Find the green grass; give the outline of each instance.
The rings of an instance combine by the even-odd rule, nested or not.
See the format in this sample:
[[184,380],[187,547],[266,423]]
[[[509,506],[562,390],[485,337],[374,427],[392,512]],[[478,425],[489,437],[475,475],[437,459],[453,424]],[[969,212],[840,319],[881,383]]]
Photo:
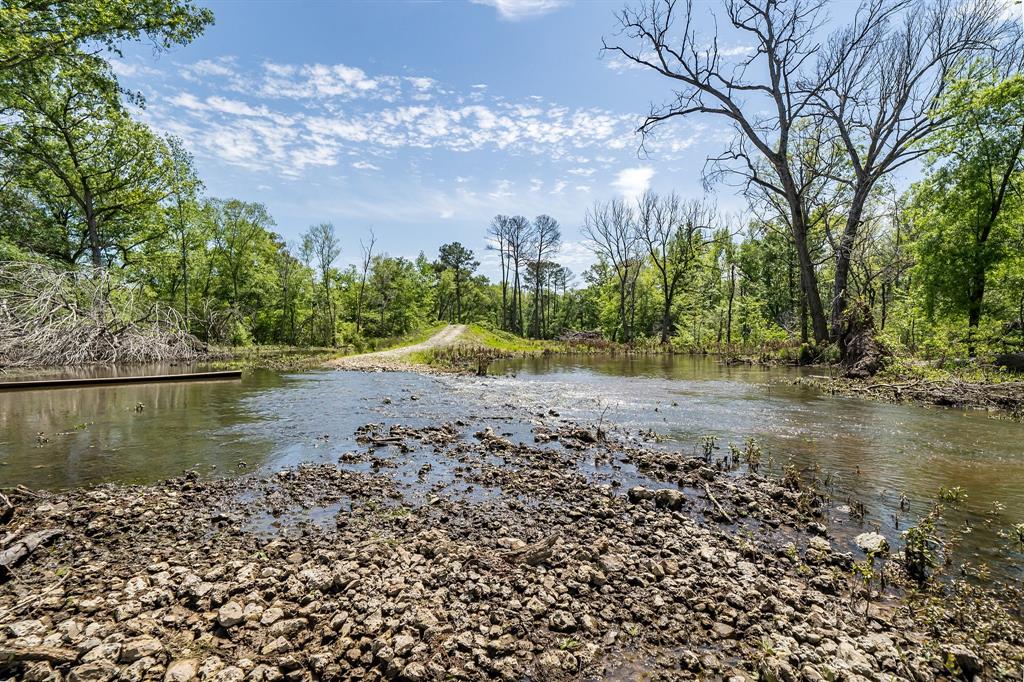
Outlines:
[[471,345],[476,345],[495,350],[513,353],[526,353],[558,350],[562,344],[551,341],[525,339],[508,332],[489,329],[479,324],[469,324],[465,333],[459,341]]

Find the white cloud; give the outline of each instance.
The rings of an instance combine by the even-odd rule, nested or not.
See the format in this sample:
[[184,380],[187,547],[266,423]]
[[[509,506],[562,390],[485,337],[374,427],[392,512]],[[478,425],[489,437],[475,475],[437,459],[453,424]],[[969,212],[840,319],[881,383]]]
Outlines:
[[618,173],[616,178],[611,184],[626,198],[634,199],[640,196],[650,186],[650,182],[654,174],[654,169],[647,166],[623,169]]
[[368,170],[377,171],[381,168],[367,161],[360,160],[351,164],[353,168],[361,170]]
[[540,16],[556,10],[568,4],[568,0],[470,0],[475,4],[487,5],[495,8],[503,20],[516,21],[536,16]]
[[567,186],[569,184],[563,180],[557,180],[553,188],[550,193],[553,194],[561,194]]

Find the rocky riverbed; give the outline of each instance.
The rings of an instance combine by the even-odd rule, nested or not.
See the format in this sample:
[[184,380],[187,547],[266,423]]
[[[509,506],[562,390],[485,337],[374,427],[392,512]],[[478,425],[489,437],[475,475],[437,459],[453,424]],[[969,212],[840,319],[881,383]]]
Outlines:
[[[66,492],[6,491],[12,505],[0,526],[0,551],[26,549],[24,538],[38,532],[39,546],[8,566],[0,581],[0,679],[92,681],[119,680],[213,681],[339,679],[466,680],[673,679],[858,680],[1019,679],[1024,650],[1019,594],[949,581],[918,590],[882,546],[874,561],[841,550],[820,520],[824,497],[795,470],[778,479],[733,471],[733,458],[666,452],[607,434],[600,426],[576,424],[547,413],[535,420],[530,439],[520,443],[499,423],[447,423],[419,429],[370,423],[358,430],[359,449],[339,454],[338,462],[206,480],[193,472],[153,486],[108,485]],[[590,474],[595,468],[642,474],[645,486],[623,474],[604,481]]]

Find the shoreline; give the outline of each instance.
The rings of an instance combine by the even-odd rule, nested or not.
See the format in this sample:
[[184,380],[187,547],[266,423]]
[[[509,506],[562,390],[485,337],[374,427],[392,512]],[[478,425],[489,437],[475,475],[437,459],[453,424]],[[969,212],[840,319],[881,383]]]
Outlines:
[[[833,549],[821,520],[822,494],[796,476],[733,475],[721,461],[660,451],[610,437],[599,428],[549,415],[532,428],[533,443],[512,441],[497,421],[409,427],[368,424],[357,431],[360,447],[328,463],[204,480],[192,472],[158,485],[109,485],[60,492],[12,491],[15,511],[0,533],[58,532],[17,566],[0,586],[0,657],[0,669],[23,679],[130,680],[431,679],[635,679],[757,679],[937,679],[954,669],[995,679],[1017,674],[1024,655],[1024,624],[1010,594],[1001,595],[955,580],[918,591],[906,575],[897,554],[871,561]],[[614,471],[631,466],[652,483],[625,489],[588,477],[579,465],[588,460]]]

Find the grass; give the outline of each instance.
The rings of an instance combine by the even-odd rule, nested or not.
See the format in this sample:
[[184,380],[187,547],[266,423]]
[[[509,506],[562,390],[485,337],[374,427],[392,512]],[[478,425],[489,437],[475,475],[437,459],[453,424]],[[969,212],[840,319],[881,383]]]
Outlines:
[[511,353],[527,353],[548,351],[553,352],[559,350],[563,344],[551,341],[525,339],[508,332],[489,329],[479,324],[474,324],[467,325],[467,331],[460,340],[471,345],[476,345],[495,350]]

